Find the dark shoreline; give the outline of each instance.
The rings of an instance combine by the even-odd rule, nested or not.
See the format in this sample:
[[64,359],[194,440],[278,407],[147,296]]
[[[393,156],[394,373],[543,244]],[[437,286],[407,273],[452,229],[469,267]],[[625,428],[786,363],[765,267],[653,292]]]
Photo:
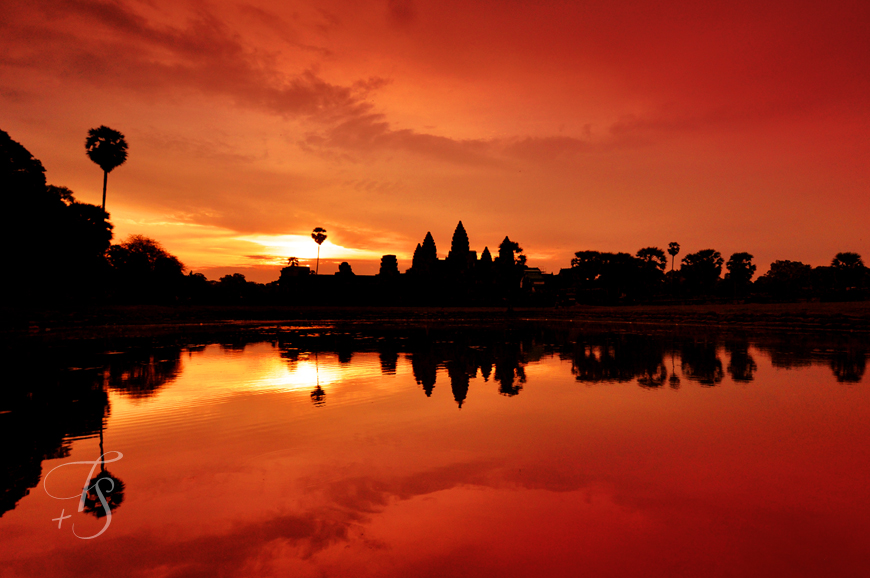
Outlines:
[[498,324],[507,321],[569,321],[574,323],[644,328],[683,328],[789,332],[836,332],[870,334],[870,302],[837,303],[731,304],[597,307],[579,306],[564,308],[518,308],[510,311],[504,308],[392,307],[214,306],[115,306],[84,308],[73,310],[33,310],[3,307],[0,332],[6,340],[29,335],[47,337],[53,340],[176,334],[222,333],[271,326],[359,323],[378,325]]

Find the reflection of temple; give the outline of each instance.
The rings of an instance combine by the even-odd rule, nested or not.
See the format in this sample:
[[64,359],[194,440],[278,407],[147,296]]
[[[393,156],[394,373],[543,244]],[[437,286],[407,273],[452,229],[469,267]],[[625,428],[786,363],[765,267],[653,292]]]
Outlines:
[[427,397],[431,397],[437,378],[438,361],[433,351],[430,349],[426,350],[412,352],[410,356],[413,374],[417,384],[421,385]]
[[[317,333],[321,342],[303,334],[292,337],[296,347],[335,351],[348,363],[353,351],[376,351],[379,355],[381,370],[384,375],[394,374],[400,353],[405,353],[416,381],[428,398],[433,395],[440,370],[447,374],[456,406],[464,407],[473,378],[480,376],[487,382],[492,376],[500,394],[511,396],[520,394],[526,382],[526,365],[546,355],[556,355],[571,362],[571,370],[577,381],[590,384],[635,382],[643,388],[660,388],[667,384],[678,390],[683,379],[706,386],[720,385],[727,375],[735,382],[753,382],[758,367],[746,336],[732,333],[722,336],[710,331],[641,333],[583,330],[566,324],[528,323],[512,325],[455,328],[445,325],[437,328],[416,326],[375,330],[365,336],[348,329],[336,329],[326,333]],[[814,363],[828,363],[839,381],[854,382],[863,378],[867,347],[835,341],[831,349],[841,352],[818,358],[818,335],[800,338],[755,340],[753,346],[769,355],[775,367],[797,367]],[[293,357],[289,336],[281,344],[281,355],[289,359]]]
[[[335,352],[341,365],[353,364],[355,352],[377,352],[381,374],[396,375],[400,358],[409,359],[414,379],[427,397],[432,396],[440,373],[450,381],[450,390],[438,389],[462,408],[468,407],[470,388],[486,386],[509,398],[527,389],[526,366],[550,354],[570,362],[575,380],[586,384],[635,382],[644,388],[679,387],[682,380],[711,387],[724,382],[727,375],[733,382],[748,383],[755,379],[759,351],[777,368],[798,368],[815,364],[828,368],[839,383],[857,383],[866,378],[867,338],[842,335],[766,335],[752,339],[732,333],[721,335],[707,331],[663,331],[648,334],[582,329],[569,324],[501,322],[481,326],[419,325],[364,327],[358,324],[282,332],[268,338],[288,365],[293,366],[310,353]],[[105,345],[67,343],[47,349],[42,344],[6,346],[2,351],[7,386],[0,390],[0,433],[4,442],[4,459],[0,464],[0,515],[11,509],[39,483],[43,460],[68,456],[71,438],[95,436],[110,413],[108,393],[114,391],[141,401],[155,395],[181,374],[181,353],[205,347],[149,342],[126,343],[119,353],[106,353]],[[241,351],[250,343],[268,339],[253,333],[238,338],[214,340],[226,351]],[[311,393],[311,402],[323,406],[327,393],[318,385]]]

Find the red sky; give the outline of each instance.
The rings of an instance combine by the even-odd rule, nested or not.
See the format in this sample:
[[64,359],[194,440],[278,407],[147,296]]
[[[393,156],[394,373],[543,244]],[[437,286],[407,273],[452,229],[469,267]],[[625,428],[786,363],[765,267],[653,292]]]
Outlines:
[[464,221],[473,249],[495,248],[507,234],[525,249],[531,265],[557,272],[579,250],[627,251],[679,241],[684,254],[706,248],[754,254],[761,273],[776,258],[826,265],[838,251],[857,251],[870,261],[870,32],[870,4],[866,0],[685,2],[611,0],[580,2],[331,1],[297,2],[0,0],[0,126],[44,163],[50,183],[70,187],[82,201],[100,203],[102,174],[83,152],[87,129],[105,124],[126,134],[130,159],[109,176],[108,204],[118,241],[135,232],[154,237],[192,269],[213,277],[237,269],[262,282],[277,278],[277,267],[287,256],[314,257],[316,247],[308,236],[315,225],[328,229],[321,272],[333,272],[339,261],[350,260],[358,273],[375,272],[380,254],[395,253],[404,271],[417,242],[430,230],[444,257],[456,222]]

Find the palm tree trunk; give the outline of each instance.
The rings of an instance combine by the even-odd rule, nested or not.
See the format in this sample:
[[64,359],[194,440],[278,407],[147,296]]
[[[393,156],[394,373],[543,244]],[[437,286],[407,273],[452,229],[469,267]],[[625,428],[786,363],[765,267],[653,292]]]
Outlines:
[[319,273],[319,258],[320,246],[318,243],[318,250],[317,255],[316,268],[315,275],[318,275]]
[[102,205],[102,209],[105,213],[106,201],[107,178],[108,173],[109,172],[105,171],[104,172],[103,190]]

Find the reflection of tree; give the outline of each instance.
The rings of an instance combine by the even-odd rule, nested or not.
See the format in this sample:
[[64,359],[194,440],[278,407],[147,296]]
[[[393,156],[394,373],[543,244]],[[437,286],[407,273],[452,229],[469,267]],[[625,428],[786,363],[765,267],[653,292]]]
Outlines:
[[672,342],[670,347],[671,373],[669,380],[670,387],[673,389],[679,389],[680,385],[680,379],[675,370],[674,354],[676,347],[674,343]]
[[843,383],[857,383],[861,381],[865,372],[866,362],[866,351],[862,348],[854,348],[850,347],[844,351],[839,351],[834,354],[830,361],[831,368],[837,381]]
[[354,353],[353,348],[353,344],[351,340],[344,340],[337,343],[336,352],[339,363],[343,365],[347,365],[351,363]]
[[722,363],[718,356],[716,343],[712,341],[701,341],[687,340],[681,346],[681,368],[684,377],[707,386],[712,386],[721,382],[724,377]]
[[95,370],[69,370],[69,366],[97,365],[98,360],[81,358],[73,352],[9,347],[3,350],[4,387],[0,387],[0,409],[6,413],[0,417],[0,437],[3,441],[3,458],[0,462],[0,516],[10,510],[38,484],[42,473],[42,460],[63,458],[69,455],[71,438],[89,437],[97,433],[103,418],[109,415],[110,408],[107,396],[102,386],[102,376]]
[[814,351],[818,349],[821,344],[819,340],[807,335],[794,334],[784,338],[775,338],[765,342],[757,343],[756,347],[769,355],[773,367],[780,369],[792,369],[811,366],[813,362]]
[[641,385],[647,387],[660,387],[668,377],[664,362],[664,349],[661,339],[649,336],[621,334],[580,335],[572,348],[572,372],[579,382],[627,382],[637,378]]
[[578,381],[584,382],[621,381],[629,381],[634,377],[633,372],[616,358],[616,353],[614,348],[607,344],[603,345],[594,345],[583,343],[576,347],[573,358],[572,371]]
[[751,382],[754,378],[754,373],[757,369],[757,365],[749,352],[749,345],[747,340],[737,341],[731,341],[725,342],[725,348],[729,353],[730,359],[727,371],[734,381],[741,382]]
[[299,361],[300,351],[298,348],[285,343],[279,343],[279,356],[286,361],[288,366],[291,371],[295,369]]
[[108,383],[111,388],[119,391],[132,398],[147,398],[153,396],[163,385],[176,379],[181,371],[180,357],[181,353],[181,347],[157,347],[148,349],[140,348],[110,356],[107,368]]
[[659,363],[657,367],[644,369],[637,379],[639,385],[648,388],[657,388],[662,386],[666,381],[668,377],[667,371],[663,363]]
[[494,379],[499,385],[499,393],[508,396],[518,395],[526,381],[524,367],[526,360],[520,343],[500,343],[495,349],[495,364]]

